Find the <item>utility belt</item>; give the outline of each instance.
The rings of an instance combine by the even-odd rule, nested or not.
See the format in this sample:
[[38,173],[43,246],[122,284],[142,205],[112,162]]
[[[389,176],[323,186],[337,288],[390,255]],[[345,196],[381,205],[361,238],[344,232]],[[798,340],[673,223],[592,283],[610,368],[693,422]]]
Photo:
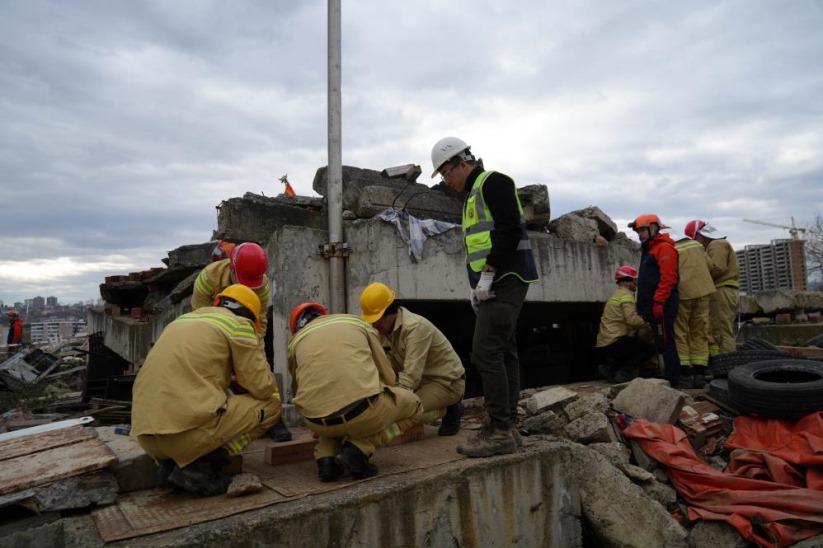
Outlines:
[[378,398],[379,394],[372,395],[374,396],[367,397],[348,405],[334,413],[322,418],[306,418],[307,421],[326,426],[333,426],[346,423],[351,421],[371,407]]

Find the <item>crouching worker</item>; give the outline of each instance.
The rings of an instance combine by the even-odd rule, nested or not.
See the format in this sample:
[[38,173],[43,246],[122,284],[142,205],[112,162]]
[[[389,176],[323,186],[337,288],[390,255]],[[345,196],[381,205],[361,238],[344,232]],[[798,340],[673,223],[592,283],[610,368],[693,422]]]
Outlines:
[[344,314],[327,315],[325,308],[316,303],[304,303],[293,309],[290,318],[290,327],[293,337],[288,348],[288,367],[292,381],[293,404],[304,418],[308,427],[319,436],[314,451],[320,481],[334,481],[347,473],[358,480],[378,474],[377,466],[368,461],[378,446],[385,445],[419,421],[423,411],[420,400],[413,392],[395,386],[395,375],[380,344],[377,332],[368,324],[356,316]]
[[437,433],[441,436],[453,436],[459,432],[464,411],[462,400],[465,390],[465,370],[459,357],[446,337],[429,320],[402,307],[395,299],[395,293],[385,284],[377,282],[366,287],[360,297],[362,318],[378,331],[390,362],[398,377],[398,384],[402,387],[415,392],[420,399],[424,410],[423,421],[427,423],[443,418]]
[[634,294],[637,288],[637,270],[629,265],[619,266],[614,275],[618,288],[606,303],[601,318],[596,344],[596,354],[602,363],[598,367],[599,373],[611,383],[621,383],[630,381],[637,376],[642,365],[655,354],[655,348],[651,343],[641,337],[640,333],[645,330],[651,334],[648,324],[637,314]]
[[[226,492],[231,480],[221,472],[231,454],[239,454],[251,441],[260,437],[279,419],[281,407],[278,388],[264,356],[258,346],[257,332],[260,328],[260,300],[249,287],[237,284],[230,286],[216,296],[214,306],[201,308],[180,317],[167,326],[154,345],[137,376],[133,390],[132,433],[145,451],[161,463],[161,470],[170,469],[167,480],[178,488],[203,496],[213,496]],[[229,392],[232,374],[247,393],[234,395]]]

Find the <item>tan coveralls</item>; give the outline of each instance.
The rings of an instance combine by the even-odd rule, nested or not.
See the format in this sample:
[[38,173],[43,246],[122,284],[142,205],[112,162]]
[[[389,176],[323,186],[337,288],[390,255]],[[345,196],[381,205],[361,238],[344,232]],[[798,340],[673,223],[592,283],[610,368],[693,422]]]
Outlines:
[[710,298],[710,352],[712,356],[722,353],[732,352],[736,350],[735,328],[735,320],[738,312],[739,296],[739,281],[740,271],[738,259],[731,244],[725,239],[709,240],[706,249],[710,271],[717,290]]
[[679,276],[678,288],[680,299],[675,326],[675,339],[681,367],[692,368],[696,374],[705,374],[705,368],[709,362],[709,311],[710,295],[716,292],[710,272],[705,249],[698,241],[687,238],[677,241]]
[[[411,391],[395,386],[395,374],[381,346],[376,330],[357,316],[345,314],[335,314],[316,318],[298,332],[288,346],[288,367],[292,380],[293,403],[304,418],[308,427],[320,436],[314,451],[315,459],[338,455],[345,438],[367,456],[372,456],[377,446],[386,444],[419,421],[423,411],[419,398]],[[365,405],[365,410],[354,416],[344,419],[349,412]],[[339,425],[326,425],[321,422],[325,419],[341,421]]]
[[399,307],[393,330],[388,337],[381,337],[381,342],[385,341],[390,346],[387,355],[394,370],[398,375],[398,384],[402,387],[415,392],[420,399],[425,413],[422,420],[427,423],[438,419],[445,415],[446,408],[461,401],[465,391],[465,370],[459,357],[446,337],[426,318],[411,312],[403,307]]
[[[218,294],[236,282],[232,281],[230,259],[224,259],[210,264],[202,269],[195,282],[191,299],[192,311],[200,308],[213,306],[214,300]],[[260,316],[261,328],[257,335],[261,346],[267,329],[268,321],[268,309],[270,302],[270,286],[268,278],[264,274],[263,285],[253,290],[260,300],[261,304]]]
[[[275,378],[258,346],[253,322],[235,315],[225,308],[207,307],[181,316],[166,327],[148,355],[135,380],[132,409],[132,434],[147,453],[156,459],[172,459],[182,467],[222,446],[234,454],[240,453],[252,440],[261,437],[279,418],[281,407]],[[229,391],[232,373],[248,394],[232,395]]]

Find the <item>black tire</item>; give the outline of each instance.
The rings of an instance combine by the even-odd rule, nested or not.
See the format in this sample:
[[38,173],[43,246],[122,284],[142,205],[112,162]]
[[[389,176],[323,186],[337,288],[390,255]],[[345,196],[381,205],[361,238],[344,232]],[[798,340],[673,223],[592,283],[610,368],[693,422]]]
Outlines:
[[727,379],[712,379],[709,384],[709,395],[714,397],[726,399],[728,396],[728,383]]
[[796,419],[817,411],[823,410],[823,363],[808,360],[788,359],[779,359],[750,363],[739,366],[730,372],[728,378],[729,400],[733,407],[742,413],[768,417]]
[[823,348],[823,334],[820,334],[804,342],[799,346],[806,347],[816,347]]
[[742,346],[742,350],[765,350],[778,351],[777,346],[766,340],[759,337],[751,337],[744,342]]
[[708,371],[714,378],[724,378],[735,368],[748,363],[783,358],[791,358],[790,354],[777,350],[760,350],[744,350],[722,354],[712,357],[709,364]]

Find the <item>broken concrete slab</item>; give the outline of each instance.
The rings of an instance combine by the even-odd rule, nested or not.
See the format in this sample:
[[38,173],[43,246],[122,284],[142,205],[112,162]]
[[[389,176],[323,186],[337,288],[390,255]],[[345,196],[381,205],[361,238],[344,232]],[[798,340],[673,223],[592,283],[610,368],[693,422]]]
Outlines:
[[[723,521],[705,521],[701,520],[694,525],[689,534],[688,545],[691,548],[717,547],[728,548],[744,548],[751,546],[739,533],[735,528]],[[818,547],[822,544],[812,544],[807,547],[813,546]],[[793,545],[798,548],[802,543]]]
[[783,312],[790,312],[797,307],[795,299],[797,293],[787,289],[774,289],[758,292],[755,296],[756,302],[761,311],[765,314],[773,314]]
[[586,208],[569,212],[584,219],[594,220],[597,233],[603,237],[608,241],[614,240],[619,231],[615,223],[597,206],[590,206]]
[[159,474],[159,467],[152,457],[148,455],[132,436],[115,433],[116,426],[103,426],[95,428],[99,437],[117,457],[118,461],[112,470],[121,494],[159,486],[162,479]]
[[583,444],[596,443],[607,443],[615,441],[612,437],[612,432],[607,417],[601,413],[595,412],[590,412],[567,424],[564,430],[567,437],[573,441]]
[[617,395],[612,402],[612,407],[619,412],[627,414],[635,418],[641,418],[654,422],[666,424],[675,424],[685,403],[685,395],[681,392],[657,383],[651,382],[646,379],[638,378],[630,382],[628,386]]
[[113,474],[109,471],[99,471],[72,477],[66,478],[44,485],[0,496],[0,508],[14,505],[21,506],[38,513],[86,508],[92,505],[109,504],[115,502],[118,492],[118,484]]
[[565,425],[568,422],[552,411],[546,411],[537,415],[525,419],[523,423],[523,429],[530,434],[546,434],[559,436],[563,435]]
[[558,386],[537,393],[530,397],[526,402],[526,410],[531,415],[535,415],[554,408],[561,409],[566,405],[578,398],[578,394],[562,386]]
[[226,496],[229,498],[233,498],[249,494],[257,493],[263,489],[263,486],[258,476],[250,473],[243,473],[234,477],[227,491]]
[[564,411],[569,421],[575,420],[588,412],[596,412],[605,414],[609,408],[609,400],[602,394],[600,393],[584,394],[574,401],[565,406]]
[[549,232],[556,235],[561,238],[583,243],[594,243],[598,232],[597,223],[593,220],[584,218],[572,213],[570,213],[553,220],[548,225]]
[[221,235],[222,239],[235,242],[249,241],[258,243],[264,247],[275,230],[284,226],[297,226],[323,229],[327,229],[327,217],[322,211],[324,200],[320,198],[298,197],[267,197],[247,192],[242,198],[233,198],[223,201],[218,208],[218,225],[216,233]]
[[629,461],[631,454],[630,450],[623,444],[618,442],[604,442],[606,443],[597,442],[597,443],[588,444],[590,448],[595,450],[605,457],[616,467],[620,469],[629,464]]
[[669,485],[658,482],[652,479],[651,480],[640,483],[640,486],[644,492],[662,505],[668,509],[675,505],[677,498],[677,493],[675,489]]
[[444,197],[441,193],[428,190],[414,190],[390,188],[385,186],[368,186],[363,188],[357,196],[350,210],[354,213],[356,218],[370,218],[387,209],[394,208],[403,209],[411,215],[420,219],[435,219],[459,223],[462,215],[462,207],[460,203]]

